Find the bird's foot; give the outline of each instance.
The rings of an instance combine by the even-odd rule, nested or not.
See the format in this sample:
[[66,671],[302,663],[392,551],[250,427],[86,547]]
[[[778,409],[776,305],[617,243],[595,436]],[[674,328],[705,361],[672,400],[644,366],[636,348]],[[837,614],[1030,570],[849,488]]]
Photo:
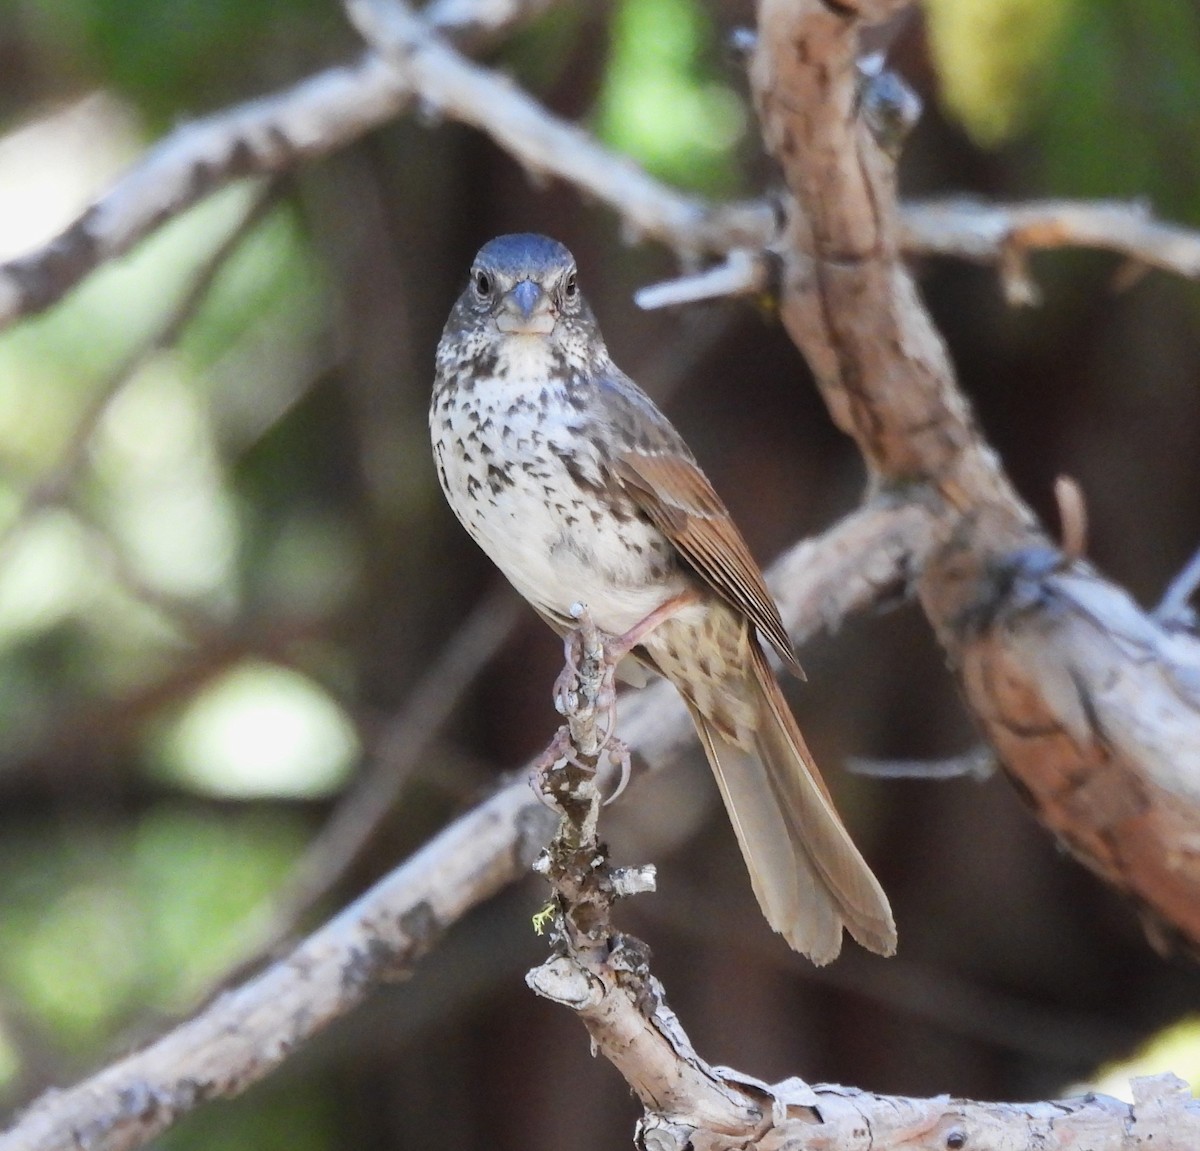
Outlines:
[[580,682],[580,663],[582,656],[583,644],[579,629],[571,629],[564,638],[564,667],[556,679],[553,690],[553,697],[556,710],[562,715],[569,715],[578,705],[578,694]]
[[[593,777],[598,769],[598,764],[583,759],[577,754],[568,725],[563,725],[558,730],[545,750],[533,763],[529,776],[529,784],[540,801],[551,810],[562,811],[556,796],[554,773],[562,767],[568,764]],[[610,731],[606,736],[601,750],[607,752],[610,763],[618,766],[620,772],[616,788],[604,801],[604,805],[612,803],[625,791],[631,776],[631,755],[626,744],[613,736]]]

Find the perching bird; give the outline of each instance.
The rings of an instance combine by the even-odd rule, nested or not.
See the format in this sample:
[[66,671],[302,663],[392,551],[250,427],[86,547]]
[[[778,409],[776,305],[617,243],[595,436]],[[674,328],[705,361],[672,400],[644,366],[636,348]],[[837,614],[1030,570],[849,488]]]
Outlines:
[[458,519],[519,592],[560,635],[574,627],[570,606],[583,602],[617,654],[628,651],[671,681],[686,701],[728,810],[759,903],[771,926],[816,963],[827,963],[840,952],[843,924],[863,946],[885,955],[895,951],[896,933],[888,900],[842,824],[758,642],[760,635],[795,673],[800,668],[770,592],[739,531],[679,434],[650,399],[614,364],[578,285],[575,261],[565,246],[541,235],[501,235],[479,250],[468,284],[451,311],[438,348],[430,423],[439,481]]

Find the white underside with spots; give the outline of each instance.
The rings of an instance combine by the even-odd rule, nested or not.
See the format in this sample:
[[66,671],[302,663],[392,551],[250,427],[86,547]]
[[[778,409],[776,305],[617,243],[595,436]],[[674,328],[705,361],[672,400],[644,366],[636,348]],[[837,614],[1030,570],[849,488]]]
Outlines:
[[[658,530],[641,519],[591,514],[597,506],[594,494],[582,488],[556,453],[570,439],[578,471],[589,481],[600,481],[599,460],[591,445],[565,427],[561,418],[544,418],[542,392],[575,422],[583,417],[547,391],[553,376],[545,342],[537,337],[509,337],[493,378],[477,380],[474,389],[450,404],[448,395],[438,396],[431,411],[431,431],[439,478],[448,501],[463,526],[522,595],[543,612],[564,620],[575,602],[587,604],[599,629],[613,635],[623,634],[688,585],[686,579],[674,566],[669,544]],[[512,483],[500,482],[492,469],[503,466]]]

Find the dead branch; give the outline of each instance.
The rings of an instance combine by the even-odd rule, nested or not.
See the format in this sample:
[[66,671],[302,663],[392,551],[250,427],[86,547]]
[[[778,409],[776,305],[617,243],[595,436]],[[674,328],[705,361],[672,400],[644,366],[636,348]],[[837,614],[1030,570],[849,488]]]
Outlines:
[[342,880],[396,803],[413,772],[469,686],[511,633],[517,617],[518,600],[505,588],[487,596],[477,604],[408,697],[399,713],[385,727],[363,774],[291,870],[282,890],[273,898],[270,919],[244,944],[247,957],[239,966],[262,958],[295,931],[302,918]]
[[899,241],[908,252],[954,257],[986,263],[1001,262],[1006,251],[1016,249],[1024,252],[1071,247],[1098,249],[1122,254],[1134,261],[1193,279],[1200,274],[1200,234],[1155,219],[1146,203],[1046,200],[1013,205],[989,204],[962,196],[906,204],[899,212]]
[[[55,303],[97,267],[124,254],[163,224],[230,182],[248,177],[279,174],[344,147],[404,112],[414,96],[431,109],[486,131],[534,175],[561,178],[620,214],[630,236],[657,239],[683,254],[750,252],[750,262],[736,255],[721,284],[666,297],[650,306],[754,289],[762,273],[754,265],[777,232],[778,207],[770,200],[715,206],[662,184],[573,125],[552,115],[501,75],[472,64],[432,33],[476,51],[516,24],[551,6],[554,0],[438,0],[417,16],[383,0],[356,0],[352,10],[366,38],[379,46],[354,63],[331,67],[281,91],[181,125],[150,150],[53,241],[0,266],[0,330]],[[1008,269],[1028,251],[1056,247],[1091,247],[1123,253],[1133,260],[1193,278],[1200,274],[1200,234],[1154,220],[1144,205],[1053,201],[1024,205],[987,205],[963,198],[914,203],[900,208],[897,242],[906,253],[950,256],[992,263]]]
[[[528,789],[523,771],[519,780],[458,819],[409,860],[280,961],[236,989],[219,997],[193,1018],[138,1053],[118,1061],[71,1089],[49,1092],[29,1107],[0,1139],[0,1151],[119,1151],[140,1146],[207,1099],[236,1095],[288,1058],[297,1046],[364,999],[377,982],[405,975],[445,928],[482,900],[523,876],[549,836],[555,821]],[[769,572],[780,599],[781,613],[798,643],[904,587],[909,549],[926,537],[927,516],[921,508],[878,504],[852,512],[822,536],[796,545]],[[626,744],[655,768],[666,767],[695,742],[691,722],[672,687],[663,682],[621,698],[621,732]]]
[[794,201],[778,252],[784,267],[782,319],[811,365],[835,422],[856,440],[878,484],[930,502],[939,539],[915,579],[921,603],[957,674],[971,711],[1039,816],[1080,859],[1145,910],[1156,944],[1176,937],[1193,949],[1200,947],[1200,848],[1200,645],[1190,635],[1169,632],[1081,561],[1059,552],[1011,486],[996,455],[979,432],[943,345],[903,264],[891,159],[854,112],[858,24],[881,18],[899,5],[889,0],[830,5],[818,1],[762,0],[752,80],[766,142],[779,161]]
[[619,209],[627,234],[634,239],[654,238],[685,254],[724,250],[742,245],[760,246],[770,234],[774,220],[765,205],[756,203],[714,206],[698,198],[686,196],[647,175],[629,159],[601,146],[589,132],[549,114],[540,104],[506,78],[473,64],[439,38],[402,0],[344,0],[349,17],[370,45],[395,67],[397,82],[409,88],[431,112],[481,129],[520,162],[533,177],[553,176],[567,181],[587,195]]
[[579,645],[587,655],[573,672],[580,686],[567,713],[570,750],[555,742],[548,754],[559,765],[541,776],[545,797],[564,812],[557,833],[534,867],[552,884],[553,955],[526,976],[533,991],[576,1012],[588,1032],[593,1049],[613,1064],[643,1104],[636,1143],[653,1151],[758,1147],[808,1149],[868,1147],[875,1151],[985,1147],[990,1148],[1131,1149],[1152,1146],[1184,1151],[1200,1140],[1200,1100],[1194,1100],[1185,1083],[1170,1074],[1134,1081],[1134,1105],[1103,1096],[1035,1104],[985,1104],[942,1098],[928,1100],[883,1096],[832,1085],[811,1086],[795,1077],[773,1086],[735,1071],[710,1065],[696,1052],[677,1016],[667,1006],[663,986],[650,971],[648,947],[614,928],[612,913],[618,899],[654,890],[653,867],[614,867],[597,831],[602,804],[594,770],[596,742],[595,699],[613,669],[604,667],[604,646],[585,641]]
[[1182,570],[1171,582],[1154,612],[1155,617],[1166,626],[1173,629],[1184,628],[1195,630],[1196,614],[1190,602],[1200,586],[1200,550],[1197,550]]
[[[401,113],[411,93],[391,66],[370,52],[355,63],[332,67],[284,90],[179,126],[148,152],[59,236],[31,253],[0,265],[0,330],[57,302],[90,272],[125,253],[159,227],[235,179],[284,173],[305,161],[334,152]],[[428,26],[477,48],[547,7],[551,0],[494,0],[482,3],[441,0],[428,6]]]
[[437,940],[442,930],[469,909],[525,872],[551,829],[547,812],[523,786],[511,786],[448,827],[429,844],[278,963],[234,991],[221,996],[195,1018],[134,1055],[124,1058],[72,1089],[45,1094],[0,1139],[2,1151],[79,1151],[110,1151],[141,1146],[205,1100],[235,1095],[273,1070],[304,1041],[363,1000],[379,983],[403,977]]

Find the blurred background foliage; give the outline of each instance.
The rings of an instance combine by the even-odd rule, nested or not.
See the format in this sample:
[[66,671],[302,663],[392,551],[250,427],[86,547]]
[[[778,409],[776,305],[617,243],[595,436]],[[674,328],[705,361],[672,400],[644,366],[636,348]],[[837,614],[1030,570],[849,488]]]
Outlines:
[[[429,463],[425,418],[433,345],[472,252],[500,230],[549,230],[573,247],[616,358],[668,405],[764,559],[852,507],[864,479],[854,451],[829,426],[794,350],[771,320],[742,303],[646,317],[631,306],[632,288],[672,270],[665,253],[618,244],[619,222],[560,187],[535,187],[485,139],[453,126],[403,121],[274,187],[231,186],[92,277],[57,308],[0,336],[0,1096],[9,1107],[76,1076],[186,1010],[257,944],[315,834],[387,764],[384,733],[493,576],[442,507]],[[797,1072],[879,1090],[1022,1098],[1059,1094],[1150,1042],[1140,1066],[1195,1074],[1200,993],[1194,967],[1152,955],[1130,910],[1058,853],[1003,782],[881,783],[845,775],[846,758],[947,755],[974,737],[917,612],[907,609],[852,624],[804,653],[811,681],[794,701],[856,834],[895,900],[903,948],[889,964],[855,952],[820,974],[790,955],[759,919],[700,758],[645,785],[612,811],[612,839],[622,857],[662,863],[662,895],[628,908],[630,927],[651,941],[673,1002],[705,1055],[769,1078]],[[1149,604],[1200,540],[1200,352],[1196,287],[1152,273],[1117,291],[1115,258],[1069,251],[1036,258],[1044,306],[1008,310],[991,270],[948,262],[917,269],[981,419],[1023,492],[1047,515],[1056,474],[1077,476],[1090,502],[1094,559]],[[1144,198],[1170,219],[1200,225],[1200,10],[1186,2],[933,0],[894,29],[893,61],[927,99],[901,171],[907,195],[964,192],[1005,200],[1060,195]],[[528,996],[519,975],[543,950],[528,925],[540,893],[531,883],[466,920],[409,986],[386,992],[241,1102],[206,1109],[163,1141],[178,1148],[621,1145],[634,1112],[615,1074],[592,1063],[572,1021]],[[0,259],[48,239],[173,122],[271,91],[359,51],[333,0],[6,0],[0,7]],[[513,37],[493,58],[561,114],[581,120],[664,179],[710,195],[748,194],[770,184],[730,32],[753,18],[748,1],[617,0],[564,4]],[[526,613],[368,843],[300,925],[311,925],[386,869],[547,739],[558,644]],[[212,274],[176,338],[151,343],[207,268]]]

